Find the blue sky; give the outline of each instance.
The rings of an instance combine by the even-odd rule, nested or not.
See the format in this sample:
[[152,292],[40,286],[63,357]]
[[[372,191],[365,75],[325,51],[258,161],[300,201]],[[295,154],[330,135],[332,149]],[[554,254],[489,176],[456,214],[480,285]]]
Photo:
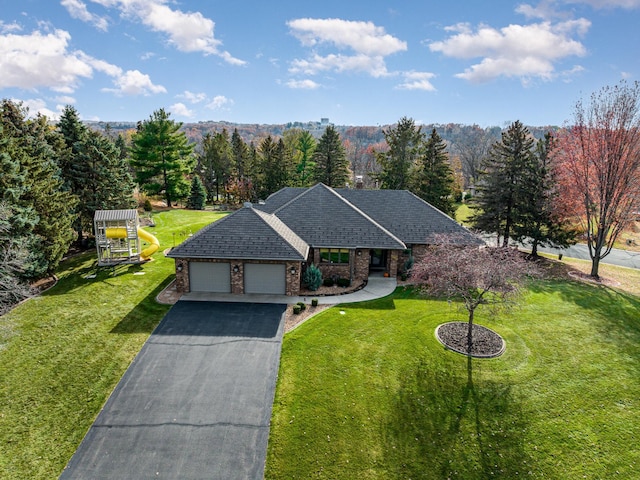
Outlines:
[[640,0],[542,0],[529,3],[500,0],[490,2],[468,1],[297,0],[293,1],[161,0],[0,0],[0,96],[25,102],[32,113],[41,112],[55,119],[65,104],[73,104],[84,120],[139,121],[163,106],[174,119],[185,122],[220,120],[243,123],[285,123],[291,121],[318,121],[322,116],[339,125],[386,125],[406,115],[421,123],[460,123],[499,127],[518,119],[529,125],[561,125],[570,120],[574,103],[607,85],[640,79]]

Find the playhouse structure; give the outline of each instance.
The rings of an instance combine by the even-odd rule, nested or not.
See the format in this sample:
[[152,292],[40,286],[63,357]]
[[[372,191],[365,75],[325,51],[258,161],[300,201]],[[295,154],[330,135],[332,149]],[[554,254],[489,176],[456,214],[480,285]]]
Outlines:
[[[99,210],[94,213],[94,228],[99,266],[110,266],[122,264],[132,264],[139,263],[149,260],[150,256],[158,250],[159,243],[156,237],[140,228],[137,210],[133,209],[125,210]],[[141,239],[150,244],[146,248],[141,250]]]

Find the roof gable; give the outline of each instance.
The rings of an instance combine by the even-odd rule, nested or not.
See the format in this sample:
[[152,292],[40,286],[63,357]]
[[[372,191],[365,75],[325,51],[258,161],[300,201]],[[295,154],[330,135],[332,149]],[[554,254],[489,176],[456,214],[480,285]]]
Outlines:
[[245,207],[203,228],[192,237],[173,249],[167,256],[174,258],[214,258],[237,259],[283,260],[303,261],[307,259],[309,247],[307,243],[275,216],[249,207]]
[[[291,192],[284,192],[280,195],[290,195],[291,199],[272,212],[285,223],[309,244],[315,247],[372,248],[405,249],[403,242],[365,213],[339,195],[332,189],[321,183],[302,191],[296,197]],[[270,198],[264,205],[270,209]]]
[[335,191],[348,201],[358,207],[407,244],[426,244],[431,243],[436,235],[443,234],[451,234],[460,235],[471,243],[481,243],[477,237],[450,217],[407,190],[377,190],[339,189]]

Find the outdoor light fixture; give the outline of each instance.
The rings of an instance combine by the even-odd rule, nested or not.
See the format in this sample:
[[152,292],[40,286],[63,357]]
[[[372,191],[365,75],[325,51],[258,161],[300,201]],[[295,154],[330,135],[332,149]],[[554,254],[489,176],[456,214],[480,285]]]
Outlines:
[[291,275],[295,275],[297,271],[295,267],[291,267],[290,271]]
[[357,253],[358,256],[361,256],[362,254],[362,250],[358,250]]
[[234,265],[233,270],[234,273],[238,273],[239,271],[239,267],[238,265]]
[[178,272],[181,272],[183,269],[183,265],[181,264],[179,264],[176,269],[177,269]]

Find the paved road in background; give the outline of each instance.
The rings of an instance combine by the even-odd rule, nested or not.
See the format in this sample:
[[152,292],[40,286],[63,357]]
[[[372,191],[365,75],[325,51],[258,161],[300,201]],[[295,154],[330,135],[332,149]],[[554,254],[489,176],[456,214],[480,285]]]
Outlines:
[[[640,269],[640,252],[627,251],[616,249],[612,249],[608,255],[602,259],[600,263],[615,265],[632,268]],[[589,255],[588,247],[583,244],[577,244],[570,247],[563,249],[540,247],[537,249],[541,252],[557,255],[561,252],[565,257],[576,258],[591,261],[591,257]]]
[[[615,265],[631,268],[640,269],[640,252],[629,251],[617,249],[612,249],[610,253],[602,259],[600,263]],[[591,261],[588,248],[585,244],[577,244],[570,247],[562,249],[542,247],[538,247],[538,251],[554,255],[562,254],[566,257],[574,258]],[[486,235],[482,238],[490,245],[495,245],[495,236],[490,236]],[[524,250],[530,249],[526,242],[522,242],[520,247]]]

